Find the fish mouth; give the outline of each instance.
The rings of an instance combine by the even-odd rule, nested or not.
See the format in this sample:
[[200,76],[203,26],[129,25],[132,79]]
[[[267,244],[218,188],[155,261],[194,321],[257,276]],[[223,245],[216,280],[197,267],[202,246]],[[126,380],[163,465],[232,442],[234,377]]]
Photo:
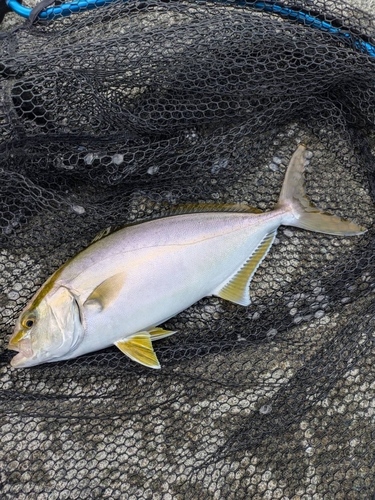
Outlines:
[[32,357],[33,357],[33,352],[30,339],[23,339],[15,343],[11,341],[9,342],[8,347],[9,350],[17,351],[19,353],[12,358],[10,362],[11,366],[15,367],[19,367],[28,366]]

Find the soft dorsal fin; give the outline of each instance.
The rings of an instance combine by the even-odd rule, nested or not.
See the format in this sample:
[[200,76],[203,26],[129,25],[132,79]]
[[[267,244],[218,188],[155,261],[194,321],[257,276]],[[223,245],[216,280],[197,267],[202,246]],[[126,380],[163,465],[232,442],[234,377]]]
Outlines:
[[214,203],[210,202],[206,203],[201,203],[189,203],[166,207],[165,212],[152,217],[134,222],[132,222],[117,226],[112,226],[105,228],[98,233],[91,242],[90,245],[122,229],[140,224],[147,221],[158,219],[170,216],[180,215],[192,213],[217,212],[251,213],[258,214],[262,213],[262,210],[243,203],[232,204],[228,203]]
[[262,213],[262,210],[248,205],[243,203],[236,203],[232,204],[228,203],[214,203],[210,202],[206,203],[196,203],[179,204],[175,207],[171,207],[167,215],[179,215],[191,213],[216,212],[226,212],[249,213],[253,213],[258,214]]
[[160,364],[153,349],[150,332],[146,331],[142,331],[128,338],[118,340],[115,344],[123,353],[133,360],[145,366],[156,369],[160,369]]
[[251,302],[249,291],[249,286],[253,276],[260,264],[267,254],[274,240],[277,231],[267,234],[249,258],[239,270],[213,293],[214,295],[237,304],[245,306],[249,305]]
[[124,271],[120,273],[116,274],[105,280],[99,285],[95,288],[86,300],[83,305],[86,306],[95,306],[102,310],[109,306],[112,301],[116,299],[122,288],[127,275]]

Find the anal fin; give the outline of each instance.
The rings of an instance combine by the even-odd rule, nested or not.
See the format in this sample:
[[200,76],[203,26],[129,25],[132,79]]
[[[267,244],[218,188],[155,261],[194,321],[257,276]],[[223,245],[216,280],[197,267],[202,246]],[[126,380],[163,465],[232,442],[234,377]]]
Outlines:
[[115,344],[121,351],[131,359],[145,366],[156,369],[160,369],[160,364],[153,349],[151,337],[150,333],[146,331],[142,331],[137,333],[130,337],[116,341]]
[[243,306],[248,306],[251,302],[249,291],[249,286],[253,276],[260,264],[267,254],[274,240],[277,231],[275,231],[265,236],[253,253],[240,269],[220,286],[213,294],[221,298]]

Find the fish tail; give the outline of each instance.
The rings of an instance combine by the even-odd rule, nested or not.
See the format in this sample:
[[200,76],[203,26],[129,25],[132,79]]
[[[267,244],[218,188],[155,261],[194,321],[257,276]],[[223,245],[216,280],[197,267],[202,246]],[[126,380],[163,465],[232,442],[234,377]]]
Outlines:
[[277,206],[280,208],[288,208],[289,213],[293,213],[293,219],[284,224],[317,232],[343,236],[356,235],[364,233],[366,229],[350,221],[324,212],[318,208],[312,205],[306,194],[304,187],[304,178],[303,174],[306,160],[306,147],[300,144],[294,153],[289,163]]

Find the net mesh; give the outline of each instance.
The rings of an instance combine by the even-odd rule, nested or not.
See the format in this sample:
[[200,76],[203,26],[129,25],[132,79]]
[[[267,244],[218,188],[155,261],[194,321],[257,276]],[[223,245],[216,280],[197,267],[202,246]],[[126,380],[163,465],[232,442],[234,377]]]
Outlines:
[[[375,59],[356,45],[355,40],[372,41],[375,18],[345,2],[301,1],[293,6],[342,28],[348,38],[252,8],[254,1],[239,7],[201,2],[153,2],[118,3],[64,19],[18,27],[2,36],[0,66],[0,296],[1,498],[222,499],[370,499],[375,492],[374,241],[375,162],[373,157],[375,118]],[[5,349],[16,318],[33,293],[60,265],[90,243],[99,230],[166,214],[174,205],[187,202],[246,202],[265,211],[274,208],[289,159],[300,142],[307,144],[310,155],[305,185],[313,204],[369,228],[362,237],[340,238],[281,226],[274,245],[251,282],[252,305],[244,308],[210,296],[168,321],[165,327],[179,333],[154,345],[163,369],[157,372],[133,363],[114,347],[69,361],[16,370],[8,365],[13,354]]]

